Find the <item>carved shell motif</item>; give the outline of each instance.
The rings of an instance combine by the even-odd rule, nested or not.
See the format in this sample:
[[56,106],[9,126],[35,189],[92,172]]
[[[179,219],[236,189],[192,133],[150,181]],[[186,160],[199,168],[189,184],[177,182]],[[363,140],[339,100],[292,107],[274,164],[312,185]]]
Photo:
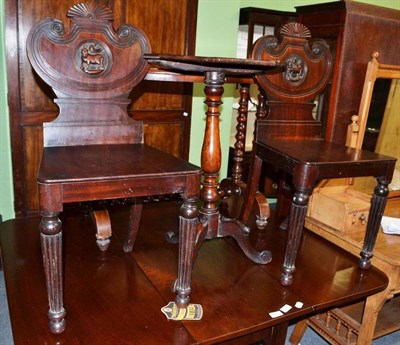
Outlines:
[[91,2],[89,3],[80,3],[75,5],[69,9],[67,13],[67,17],[74,18],[85,18],[103,20],[108,20],[112,21],[114,19],[113,12],[107,7],[101,4]]
[[280,33],[281,35],[286,36],[304,38],[310,38],[311,34],[308,28],[302,24],[300,23],[293,22],[286,24],[281,28]]

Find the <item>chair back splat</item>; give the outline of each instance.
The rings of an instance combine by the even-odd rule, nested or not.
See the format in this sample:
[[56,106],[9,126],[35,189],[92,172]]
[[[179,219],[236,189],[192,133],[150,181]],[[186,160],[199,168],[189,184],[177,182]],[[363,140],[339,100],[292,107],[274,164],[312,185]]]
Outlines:
[[333,65],[330,50],[324,40],[316,40],[310,43],[311,32],[303,25],[299,23],[288,23],[281,28],[279,41],[275,36],[264,36],[255,43],[252,53],[252,58],[257,60],[276,61],[285,62],[287,67],[280,73],[256,75],[255,79],[260,88],[267,96],[267,104],[270,112],[265,119],[259,119],[256,131],[257,139],[277,138],[281,139],[288,138],[305,138],[320,137],[322,133],[322,124],[313,117],[314,100],[325,88],[331,77]]
[[128,96],[133,87],[139,83],[147,73],[149,66],[142,54],[150,52],[150,45],[146,36],[139,28],[129,25],[122,25],[116,33],[112,27],[113,15],[111,10],[99,4],[91,3],[81,3],[72,7],[66,15],[71,18],[71,26],[67,29],[61,21],[49,18],[40,22],[32,29],[28,38],[27,52],[32,66],[39,75],[54,91],[56,95],[55,101],[60,109],[59,115],[54,121],[44,124],[44,147],[98,144],[139,143],[143,141],[143,126],[141,122],[136,122],[129,117],[126,110],[129,103]]

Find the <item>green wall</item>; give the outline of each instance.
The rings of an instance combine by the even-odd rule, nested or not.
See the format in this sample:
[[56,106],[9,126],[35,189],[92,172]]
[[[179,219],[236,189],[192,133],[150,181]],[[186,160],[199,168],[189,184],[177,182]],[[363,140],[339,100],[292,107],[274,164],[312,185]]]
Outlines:
[[4,220],[14,217],[12,177],[10,140],[9,131],[9,123],[7,101],[7,83],[5,65],[5,50],[4,43],[5,39],[4,37],[5,33],[4,20],[4,0],[0,0],[0,213]]
[[[196,48],[196,55],[224,57],[235,57],[239,15],[240,7],[253,7],[266,8],[285,11],[294,11],[296,6],[327,2],[331,0],[237,0],[199,0]],[[13,199],[11,154],[9,132],[9,124],[7,102],[7,90],[4,45],[5,26],[4,19],[4,0],[0,0],[0,213],[4,220],[14,217],[13,204]],[[190,161],[196,164],[200,164],[200,156],[205,124],[205,110],[203,100],[203,84],[196,84],[194,90],[190,156]],[[225,88],[220,124],[222,155],[221,177],[225,177],[227,168],[227,159],[229,143],[229,136],[231,125],[231,113],[233,98],[234,86],[230,85]],[[363,0],[363,2],[393,8],[400,10],[400,0]]]

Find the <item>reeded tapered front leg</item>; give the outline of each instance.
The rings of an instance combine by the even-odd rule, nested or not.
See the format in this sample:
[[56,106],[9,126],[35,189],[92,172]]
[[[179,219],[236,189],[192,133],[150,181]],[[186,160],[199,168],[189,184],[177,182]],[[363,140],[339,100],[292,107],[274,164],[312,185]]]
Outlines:
[[378,179],[378,184],[374,190],[374,194],[371,201],[371,205],[370,212],[368,218],[367,228],[362,251],[360,252],[361,257],[359,262],[359,266],[364,269],[370,268],[371,264],[371,259],[373,255],[373,251],[382,218],[386,204],[387,200],[387,196],[389,192],[388,187],[389,182],[384,180]]
[[303,191],[296,190],[296,191],[293,197],[289,217],[288,231],[287,238],[285,256],[283,266],[282,268],[283,272],[281,276],[281,284],[285,286],[292,284],[293,280],[293,274],[295,271],[295,262],[299,246],[306,215],[308,198],[309,194],[307,192]]
[[195,203],[196,199],[189,199],[184,201],[183,205],[181,206],[179,220],[179,244],[178,267],[178,276],[174,288],[177,295],[176,298],[176,303],[178,307],[185,307],[190,303],[191,281],[192,270],[194,262],[196,242],[196,233],[198,222],[198,210]]
[[49,320],[49,327],[51,332],[56,334],[61,333],[65,330],[66,323],[65,318],[66,312],[63,306],[63,282],[62,259],[62,223],[58,217],[58,213],[52,214],[42,214],[42,219],[40,225],[40,232],[43,260],[46,280],[49,308],[48,314]]

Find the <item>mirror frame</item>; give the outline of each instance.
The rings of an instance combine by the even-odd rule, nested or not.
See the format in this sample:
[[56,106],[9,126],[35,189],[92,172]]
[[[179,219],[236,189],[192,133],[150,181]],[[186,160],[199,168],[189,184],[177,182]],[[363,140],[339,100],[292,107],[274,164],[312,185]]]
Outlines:
[[[372,53],[372,59],[368,63],[367,68],[359,110],[358,115],[358,129],[357,138],[355,143],[355,147],[360,149],[362,146],[365,132],[372,98],[374,87],[375,81],[380,78],[385,79],[400,79],[400,65],[394,65],[380,64],[378,61],[379,53],[376,51]],[[395,190],[389,193],[394,196],[400,195],[400,190]],[[395,158],[400,159],[400,156]]]

